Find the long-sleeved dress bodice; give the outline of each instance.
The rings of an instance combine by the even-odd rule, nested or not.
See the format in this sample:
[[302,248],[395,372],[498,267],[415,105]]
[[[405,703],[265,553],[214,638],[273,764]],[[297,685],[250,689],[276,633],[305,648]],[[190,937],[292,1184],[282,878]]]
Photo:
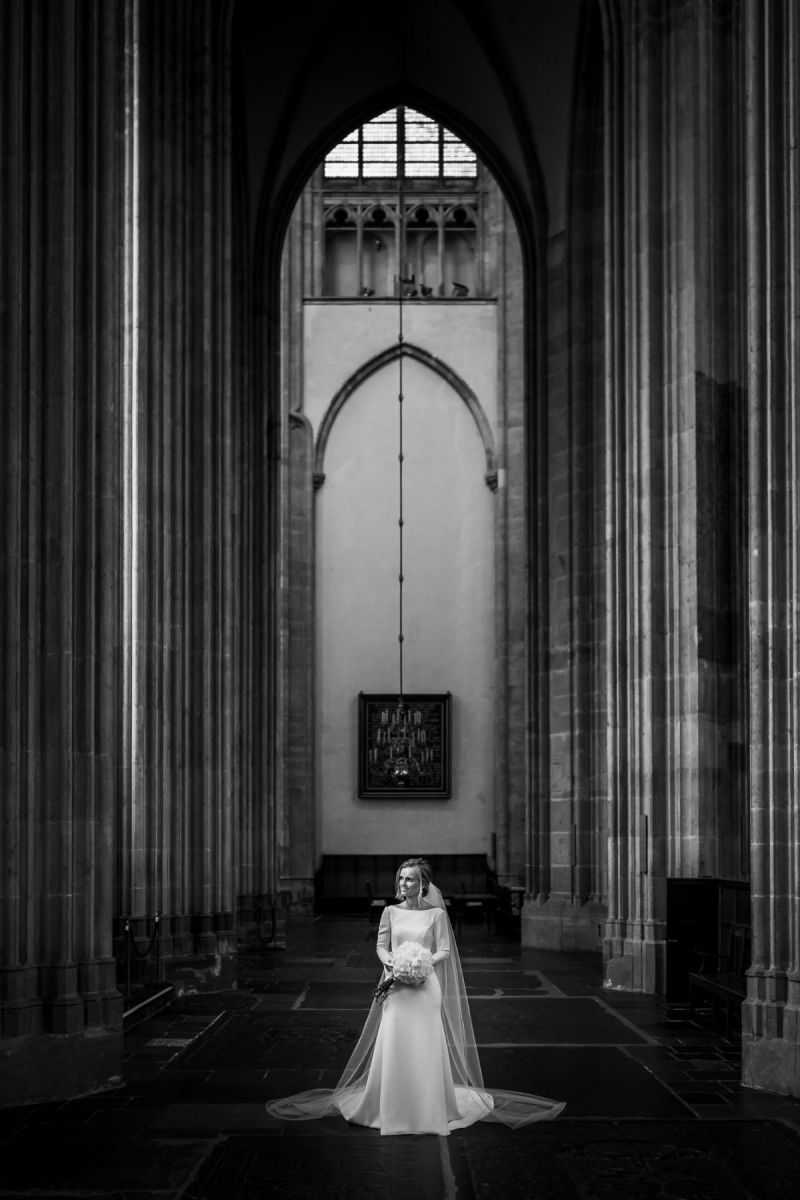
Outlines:
[[443,910],[438,908],[406,909],[399,906],[389,906],[383,910],[377,941],[378,957],[385,961],[383,952],[395,952],[403,942],[416,942],[422,945],[438,958],[446,957],[450,950],[450,941],[447,918]]

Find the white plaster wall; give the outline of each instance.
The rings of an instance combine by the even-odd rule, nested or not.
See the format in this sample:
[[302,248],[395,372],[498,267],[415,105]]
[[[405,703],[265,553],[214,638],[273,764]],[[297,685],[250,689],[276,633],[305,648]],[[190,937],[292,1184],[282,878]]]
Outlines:
[[[303,305],[305,348],[304,371],[304,412],[316,431],[333,396],[358,368],[376,355],[397,344],[398,320],[396,303],[333,302],[307,302]],[[493,301],[459,303],[452,300],[442,301],[405,301],[403,322],[405,341],[426,350],[452,368],[476,394],[493,428],[497,421],[497,356],[496,305]]]
[[[397,364],[382,368],[350,396],[330,432],[324,465],[325,483],[316,496],[317,792],[320,853],[391,853],[412,845],[433,852],[488,852],[493,825],[494,495],[485,484],[485,451],[473,418],[460,396],[436,372],[405,358],[405,602],[404,691],[453,692],[453,794],[450,800],[363,801],[357,798],[357,693],[398,690]],[[396,308],[376,305],[365,322],[354,320],[365,306],[308,306],[317,310],[309,322],[306,360],[307,412],[317,430],[329,400],[357,367],[396,340]],[[441,337],[406,320],[407,339],[430,350],[469,381],[490,414],[494,415],[496,357],[493,306],[436,306]]]

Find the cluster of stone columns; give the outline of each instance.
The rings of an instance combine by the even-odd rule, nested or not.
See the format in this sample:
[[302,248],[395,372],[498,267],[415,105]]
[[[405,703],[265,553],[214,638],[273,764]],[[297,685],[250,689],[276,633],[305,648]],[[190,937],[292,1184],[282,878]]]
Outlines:
[[798,17],[789,4],[599,4],[587,18],[573,139],[572,208],[564,252],[558,239],[550,245],[548,535],[550,669],[548,677],[549,794],[532,795],[532,825],[550,832],[536,844],[522,939],[538,945],[592,945],[600,917],[607,985],[656,992],[665,990],[668,878],[752,879],[753,958],[744,1013],[745,1083],[797,1095],[800,893],[797,733],[798,515],[798,203],[800,173],[794,135],[800,107]]
[[215,1],[166,4],[141,1],[128,8],[126,227],[123,460],[124,466],[122,775],[115,913],[130,915],[134,934],[144,938],[160,912],[162,953],[170,978],[192,988],[231,982],[235,959],[235,912],[239,894],[254,908],[269,889],[270,817],[259,782],[264,779],[268,679],[259,669],[268,632],[258,539],[263,536],[263,497],[256,494],[256,469],[263,452],[263,432],[245,389],[248,318],[243,300],[245,272],[232,164],[230,68],[227,55],[226,5]]
[[119,641],[121,489],[119,455],[121,419],[120,384],[121,179],[118,141],[123,101],[119,72],[124,34],[121,6],[98,3],[50,4],[4,4],[0,10],[0,173],[4,181],[0,213],[0,334],[3,382],[0,424],[4,466],[0,472],[2,700],[0,794],[0,1101],[84,1091],[119,1076],[121,1002],[116,986],[111,924],[120,737],[117,697],[122,668]]
[[[711,5],[597,5],[584,30],[571,159],[571,208],[566,237],[550,244],[549,351],[550,356],[548,489],[549,659],[549,840],[543,840],[536,901],[525,912],[530,939],[566,947],[595,945],[602,925],[607,984],[659,992],[664,987],[667,877],[746,876],[744,731],[741,527],[744,502],[740,285],[742,160],[735,133],[740,124],[736,21]],[[680,102],[688,86],[698,102]],[[714,89],[706,87],[712,61]]]
[[549,238],[542,266],[546,279],[546,415],[533,435],[546,435],[547,455],[535,463],[531,447],[531,542],[539,547],[530,595],[543,597],[532,609],[532,710],[534,731],[528,888],[531,896],[523,910],[522,942],[564,950],[597,948],[600,927],[606,916],[607,877],[606,642],[604,464],[608,283],[603,255],[606,205],[604,158],[608,113],[603,91],[604,36],[595,12],[584,35],[583,51],[578,57],[579,99],[574,117],[568,230]]
[[0,1102],[87,1092],[119,1079],[126,920],[140,948],[160,913],[162,972],[184,987],[220,986],[232,978],[236,898],[270,895],[273,835],[267,791],[269,674],[263,667],[269,635],[265,500],[255,490],[265,476],[262,425],[245,392],[248,315],[231,158],[230,82],[224,2],[48,3],[2,5],[0,107],[3,388],[2,425],[3,710],[0,911]]
[[800,1092],[800,876],[800,704],[798,646],[800,631],[800,337],[800,152],[796,135],[800,116],[800,16],[791,0],[765,5],[749,0],[743,6],[744,47],[746,67],[747,239],[748,470],[747,553],[750,707],[750,766],[753,956],[743,1014],[744,1083],[798,1096]]
[[[740,618],[742,570],[740,541],[744,483],[737,439],[743,427],[739,261],[742,252],[740,123],[737,27],[732,13],[710,5],[664,6],[629,6],[621,95],[622,151],[609,155],[610,213],[619,235],[607,243],[607,269],[619,280],[609,330],[605,460],[607,705],[609,908],[605,937],[607,983],[663,992],[665,984],[666,878],[709,876],[738,879],[748,874],[740,812],[745,802],[741,675],[745,656]],[[692,106],[679,103],[689,79],[696,99]]]

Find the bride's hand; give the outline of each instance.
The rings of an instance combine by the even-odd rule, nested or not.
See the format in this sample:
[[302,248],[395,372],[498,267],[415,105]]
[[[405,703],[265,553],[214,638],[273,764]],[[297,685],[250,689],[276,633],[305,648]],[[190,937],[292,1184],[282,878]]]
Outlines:
[[425,978],[415,978],[400,974],[399,976],[394,976],[395,982],[404,986],[408,986],[416,988],[421,986],[426,982]]

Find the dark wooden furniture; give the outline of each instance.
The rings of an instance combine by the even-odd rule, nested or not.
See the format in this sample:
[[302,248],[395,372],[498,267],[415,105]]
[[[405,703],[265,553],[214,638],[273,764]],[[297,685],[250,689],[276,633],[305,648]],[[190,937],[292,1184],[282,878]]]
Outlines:
[[369,917],[370,921],[379,921],[381,917],[383,910],[389,902],[385,897],[376,897],[373,892],[371,880],[367,880],[366,887],[369,909]]
[[746,881],[707,877],[698,879],[667,879],[667,967],[666,1000],[673,1009],[688,1010],[693,1014],[708,1008],[714,1021],[723,1018],[726,1037],[739,1020],[741,1004],[746,994],[746,971],[750,962],[750,884]]
[[[348,912],[375,915],[387,903],[394,903],[395,871],[404,858],[416,856],[412,853],[387,855],[324,855],[315,878],[315,907],[317,912]],[[484,854],[425,855],[431,864],[434,881],[445,897],[452,901],[450,908],[452,917],[463,915],[457,913],[459,898],[466,894],[490,895],[495,893],[495,877]]]
[[731,924],[750,926],[750,884],[746,881],[704,877],[694,879],[673,878],[667,879],[667,960],[666,1001],[672,1006],[685,1008],[689,1005],[690,973],[709,972],[714,964],[727,953],[725,930]]
[[718,953],[701,953],[697,970],[689,973],[689,1008],[692,1013],[709,1004],[714,1022],[722,1015],[726,1037],[730,1037],[732,1028],[740,1026],[742,1003],[746,996],[746,973],[751,957],[751,934],[750,925],[731,921],[722,921],[720,929],[720,949]]
[[667,940],[666,963],[666,1001],[671,1007],[686,1008],[689,1002],[689,973],[698,967],[698,949],[710,949],[716,945],[718,922],[718,880],[710,877],[693,879],[667,878]]
[[462,918],[468,922],[475,919],[485,922],[487,930],[496,925],[496,918],[498,899],[497,890],[475,892],[467,891],[464,881],[462,879],[459,893],[453,897],[453,904],[456,911],[460,911]]

